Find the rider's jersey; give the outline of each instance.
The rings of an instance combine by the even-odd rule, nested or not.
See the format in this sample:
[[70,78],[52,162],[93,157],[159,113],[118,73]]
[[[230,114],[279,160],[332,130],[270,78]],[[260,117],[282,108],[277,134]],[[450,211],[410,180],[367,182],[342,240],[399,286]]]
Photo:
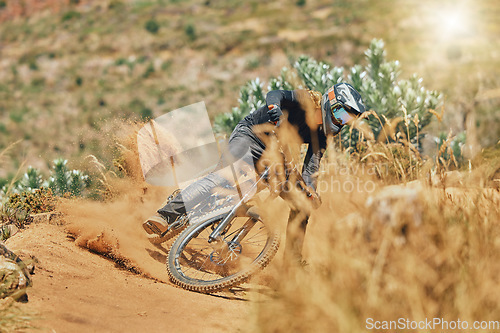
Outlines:
[[314,112],[314,110],[306,111],[301,102],[303,96],[309,93],[304,90],[296,90],[292,91],[280,90],[276,90],[269,92],[266,96],[266,104],[244,118],[239,124],[251,127],[269,122],[270,118],[268,114],[268,105],[278,105],[287,116],[287,121],[296,128],[303,142],[309,144],[308,150],[305,157],[302,175],[307,185],[316,188],[316,184],[314,175],[319,169],[320,161],[326,146],[326,137],[322,129],[317,125],[312,128],[306,123],[306,112]]

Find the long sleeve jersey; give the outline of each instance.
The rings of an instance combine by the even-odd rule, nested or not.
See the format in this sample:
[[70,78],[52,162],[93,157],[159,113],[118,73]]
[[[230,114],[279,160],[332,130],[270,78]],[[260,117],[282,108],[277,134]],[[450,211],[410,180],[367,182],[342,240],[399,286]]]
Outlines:
[[284,113],[288,116],[287,121],[296,128],[303,142],[308,144],[308,149],[304,161],[302,176],[306,184],[316,189],[316,181],[314,175],[319,169],[320,161],[322,157],[323,153],[326,148],[326,137],[320,127],[313,128],[309,127],[306,121],[306,111],[303,107],[301,101],[307,92],[303,90],[296,90],[292,91],[282,90],[276,90],[269,92],[266,96],[266,105],[256,110],[244,118],[240,123],[252,127],[256,125],[266,123],[270,121],[268,113],[268,105],[278,105]]

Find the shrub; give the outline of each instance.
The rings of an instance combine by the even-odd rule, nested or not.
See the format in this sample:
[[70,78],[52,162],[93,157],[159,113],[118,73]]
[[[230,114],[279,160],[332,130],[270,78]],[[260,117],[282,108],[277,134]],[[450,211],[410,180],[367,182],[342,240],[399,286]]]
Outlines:
[[53,161],[54,164],[51,171],[51,175],[44,185],[51,189],[54,194],[58,196],[63,196],[67,195],[72,196],[80,196],[85,188],[90,185],[90,178],[78,170],[68,170],[67,165],[67,160],[61,159],[61,158]]
[[133,99],[129,104],[129,108],[132,113],[138,115],[141,119],[145,120],[153,118],[153,111],[145,105],[145,104],[142,100],[138,99]]
[[154,34],[158,33],[160,26],[156,20],[152,19],[151,19],[146,22],[144,27],[145,27],[146,30],[151,33]]
[[146,107],[142,109],[141,109],[140,113],[141,119],[146,121],[152,119],[153,119],[153,111],[150,109]]
[[124,6],[123,2],[117,0],[113,0],[111,1],[110,1],[108,5],[108,9],[114,9],[116,8],[120,9],[124,7]]
[[234,128],[241,119],[258,108],[265,104],[265,98],[263,90],[263,85],[259,79],[257,79],[250,81],[241,88],[238,101],[239,103],[239,107],[233,107],[231,112],[218,115],[215,119],[214,126],[214,130],[219,133],[223,133],[227,134],[231,133]]
[[34,214],[53,211],[55,208],[56,196],[62,196],[69,197],[82,196],[84,192],[91,184],[90,177],[86,175],[80,170],[69,170],[67,167],[67,160],[61,159],[56,159],[52,168],[50,177],[44,181],[41,172],[37,169],[30,167],[20,180],[8,186],[6,182],[0,190],[0,223],[3,224],[13,223],[20,227],[29,222],[31,218],[30,214]]
[[[368,110],[374,110],[361,120],[356,128],[345,126],[341,133],[342,142],[345,147],[351,147],[356,151],[360,141],[367,141],[366,136],[359,132],[358,128],[366,128],[367,124],[374,137],[387,142],[397,142],[404,140],[419,148],[423,130],[430,122],[434,113],[430,112],[441,104],[441,96],[438,92],[426,90],[422,84],[422,79],[415,75],[407,80],[398,80],[400,73],[400,66],[398,61],[386,61],[385,56],[384,43],[380,40],[373,40],[365,53],[367,62],[366,66],[356,65],[347,71],[340,67],[332,67],[328,64],[314,59],[308,56],[300,56],[293,65],[293,69],[284,68],[279,78],[271,78],[267,90],[306,88],[324,93],[331,86],[340,82],[350,82],[362,95]],[[239,106],[233,109],[231,113],[220,115],[215,119],[215,130],[229,133],[242,118],[264,103],[263,86],[258,79],[250,82],[241,88],[239,101]],[[394,128],[393,135],[389,135],[385,129],[390,125]],[[395,137],[398,132],[400,137]]]
[[20,112],[14,112],[16,111],[12,112],[9,115],[10,120],[11,120],[16,123],[21,123],[23,121],[24,113]]
[[147,78],[151,76],[155,71],[153,63],[150,63],[147,67],[144,73],[143,74],[143,78]]
[[466,140],[466,133],[462,132],[455,136],[452,136],[451,133],[447,134],[442,132],[436,140],[438,150],[438,154],[436,160],[437,165],[439,165],[448,169],[453,166],[457,167],[464,162],[464,158],[462,154],[462,149],[465,144]]
[[185,33],[190,41],[192,41],[196,40],[197,36],[196,30],[193,24],[187,24],[184,29]]
[[79,170],[69,170],[67,167],[67,160],[60,158],[53,161],[53,164],[49,178],[44,181],[41,171],[30,166],[26,172],[19,180],[8,186],[8,182],[4,182],[4,186],[0,190],[0,198],[13,194],[29,193],[39,189],[50,189],[53,194],[57,196],[80,196],[85,189],[89,187],[91,182],[90,177]]
[[71,20],[76,18],[80,18],[82,14],[76,11],[68,11],[62,15],[61,20],[63,22]]
[[34,60],[29,63],[29,69],[35,71],[37,71],[39,69],[35,58]]
[[41,187],[36,189],[28,190],[18,193],[13,193],[6,199],[1,208],[0,213],[0,222],[3,224],[14,224],[19,227],[22,227],[31,221],[31,214],[35,214],[53,211],[55,207],[56,200],[51,189]]
[[41,188],[43,183],[43,178],[41,174],[40,170],[34,168],[30,166],[27,171],[23,176],[18,185],[17,184],[18,192],[29,191]]
[[129,62],[124,58],[120,58],[116,60],[115,63],[116,66],[119,66],[127,64]]

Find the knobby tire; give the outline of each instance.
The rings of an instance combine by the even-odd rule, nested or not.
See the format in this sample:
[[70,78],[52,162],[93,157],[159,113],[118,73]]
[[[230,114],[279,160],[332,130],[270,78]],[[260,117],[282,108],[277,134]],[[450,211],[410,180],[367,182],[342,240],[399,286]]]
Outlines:
[[[208,236],[212,230],[227,214],[227,209],[223,209],[222,213],[218,210],[209,213],[190,223],[173,243],[169,252],[167,263],[167,270],[170,278],[173,283],[187,290],[205,293],[211,293],[231,288],[244,282],[259,270],[267,266],[278,250],[280,238],[278,233],[272,230],[260,219],[254,219],[255,223],[252,229],[257,234],[248,236],[246,248],[240,244],[228,243],[236,247],[234,253],[238,253],[236,260],[225,263],[217,262],[218,254],[214,249],[209,255],[211,245],[207,243]],[[244,257],[254,245],[250,240],[260,234],[258,247],[263,247],[253,260]],[[253,261],[243,268],[237,267],[235,272],[227,272],[233,265],[238,266],[237,262],[245,259]],[[227,234],[235,233],[239,230],[233,225]],[[202,277],[193,277],[185,272],[191,271],[195,274],[202,274]],[[251,217],[236,217],[232,219],[236,226],[235,219],[253,219]],[[204,275],[216,276],[210,279]],[[204,237],[197,238],[200,234]]]

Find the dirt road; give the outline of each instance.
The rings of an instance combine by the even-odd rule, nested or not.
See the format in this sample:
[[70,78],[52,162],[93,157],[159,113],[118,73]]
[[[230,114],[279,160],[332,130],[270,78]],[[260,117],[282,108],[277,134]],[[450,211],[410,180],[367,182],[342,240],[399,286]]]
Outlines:
[[33,278],[34,286],[28,290],[29,303],[21,305],[24,309],[36,314],[40,318],[32,323],[44,332],[236,332],[243,330],[249,311],[249,303],[244,300],[245,296],[228,293],[216,296],[199,294],[182,290],[168,283],[165,269],[163,281],[136,274],[119,267],[112,261],[76,245],[75,241],[67,237],[65,226],[42,223],[37,223],[30,226],[7,241],[7,246],[17,253],[34,255],[38,260]]

